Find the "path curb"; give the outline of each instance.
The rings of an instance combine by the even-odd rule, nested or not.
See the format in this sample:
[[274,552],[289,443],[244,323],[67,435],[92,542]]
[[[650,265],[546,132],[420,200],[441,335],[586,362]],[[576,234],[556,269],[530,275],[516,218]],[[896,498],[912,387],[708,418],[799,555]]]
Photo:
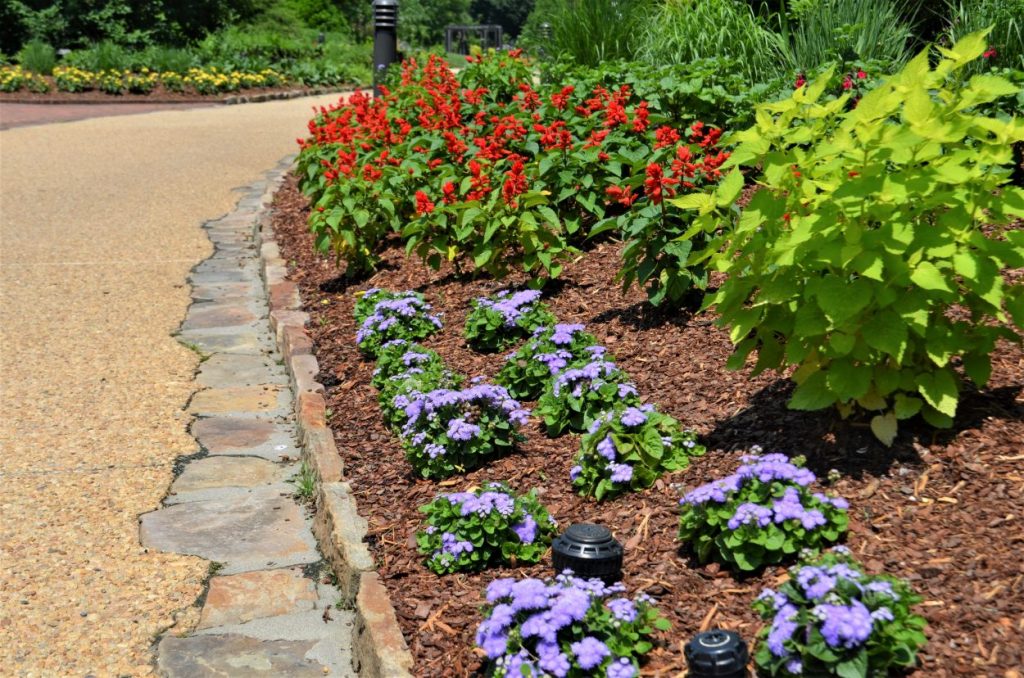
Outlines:
[[316,475],[318,488],[313,530],[322,552],[337,576],[339,588],[347,601],[354,603],[356,618],[353,658],[360,676],[390,678],[412,677],[413,660],[398,624],[396,613],[384,585],[380,581],[364,539],[367,531],[367,521],[360,516],[349,484],[343,481],[343,464],[327,421],[327,411],[323,385],[316,380],[320,368],[313,353],[313,341],[305,330],[309,315],[303,311],[298,286],[286,278],[287,266],[281,257],[272,228],[271,207],[274,196],[291,167],[293,158],[289,157],[270,174],[267,188],[261,199],[262,209],[257,236],[261,258],[261,272],[270,306],[270,317],[276,341],[296,393],[295,412],[303,459]]

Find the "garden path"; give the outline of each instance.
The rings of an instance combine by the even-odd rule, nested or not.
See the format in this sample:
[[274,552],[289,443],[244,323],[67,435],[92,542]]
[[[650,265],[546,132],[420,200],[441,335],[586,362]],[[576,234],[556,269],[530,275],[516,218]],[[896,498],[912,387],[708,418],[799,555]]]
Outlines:
[[[190,301],[188,271],[214,251],[200,224],[229,212],[239,198],[235,187],[250,185],[293,148],[311,106],[332,100],[330,96],[250,105],[160,112],[6,130],[0,136],[0,389],[5,417],[0,423],[0,631],[0,666],[13,675],[147,675],[153,672],[153,641],[172,625],[171,635],[191,628],[201,613],[194,605],[210,566],[198,557],[158,551],[205,552],[161,543],[139,544],[139,515],[158,509],[174,475],[176,459],[201,451],[186,429],[199,409],[196,376],[200,356],[174,339]],[[231,575],[270,566],[249,564],[231,555],[206,554],[230,564],[220,579],[220,598],[229,600],[238,590],[267,588],[270,579],[293,592],[299,608],[317,607],[332,591],[305,578],[316,567],[288,568],[317,560],[309,539],[300,535],[293,540],[297,556],[278,560],[274,571],[231,580]],[[299,531],[308,523],[280,485],[293,466],[264,467],[251,457],[224,457],[253,468],[234,470],[249,478],[272,477],[273,484],[250,490],[250,501],[279,502]],[[253,270],[244,234],[235,234],[220,248],[233,262],[206,263],[207,280],[234,276],[226,268]],[[199,380],[236,376],[243,367],[209,359]],[[224,636],[249,658],[259,629]],[[282,374],[271,360],[258,383],[273,384]],[[196,460],[185,469],[200,486],[209,482]],[[197,326],[211,321],[194,309],[188,320]],[[294,650],[303,648],[304,638],[281,638]],[[289,389],[274,385],[280,391],[282,414]],[[211,408],[232,406],[207,397]]]

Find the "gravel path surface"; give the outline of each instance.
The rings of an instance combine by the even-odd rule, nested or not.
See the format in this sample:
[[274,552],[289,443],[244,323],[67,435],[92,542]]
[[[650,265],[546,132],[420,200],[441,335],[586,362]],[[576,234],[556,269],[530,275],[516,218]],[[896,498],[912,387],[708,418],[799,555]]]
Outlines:
[[230,211],[239,196],[231,189],[253,181],[294,148],[312,106],[333,100],[328,96],[254,105],[159,112],[8,130],[0,133],[0,383],[4,416],[0,424],[0,615],[0,661],[5,675],[150,675],[153,639],[197,599],[208,566],[198,558],[149,552],[139,545],[138,515],[157,508],[171,480],[174,459],[198,451],[185,429],[189,416],[183,409],[196,387],[193,377],[199,358],[169,335],[179,327],[190,299],[185,276],[212,249],[199,224]]
[[165,110],[182,110],[219,105],[219,102],[174,104],[131,103],[89,104],[31,104],[0,102],[0,130],[18,127],[79,120],[90,118],[146,113]]

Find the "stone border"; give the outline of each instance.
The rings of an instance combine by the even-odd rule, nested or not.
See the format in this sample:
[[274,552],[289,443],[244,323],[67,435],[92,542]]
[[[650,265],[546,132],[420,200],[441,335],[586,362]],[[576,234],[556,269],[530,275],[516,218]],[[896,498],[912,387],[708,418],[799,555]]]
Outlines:
[[287,278],[287,269],[273,234],[270,207],[274,196],[292,165],[293,157],[289,157],[269,174],[256,236],[260,248],[261,272],[269,302],[271,327],[295,392],[295,413],[303,459],[317,476],[318,494],[313,529],[321,550],[338,578],[338,585],[345,599],[354,604],[356,615],[353,655],[359,675],[370,677],[401,678],[412,675],[413,660],[402,634],[393,605],[375,570],[374,562],[364,541],[368,523],[358,513],[350,485],[343,481],[343,464],[327,421],[323,385],[315,380],[320,369],[313,353],[313,342],[305,328],[310,316],[303,311],[298,286]]
[[210,96],[201,96],[177,98],[141,97],[134,99],[120,98],[116,95],[108,95],[110,99],[88,99],[76,100],[71,97],[34,98],[17,96],[9,97],[0,97],[0,104],[77,105],[140,104],[162,105],[177,104],[187,105],[204,104],[216,104],[231,105],[289,99],[338,93],[351,93],[356,91],[351,84],[343,87],[320,87],[256,93],[251,95],[237,94],[224,97]]

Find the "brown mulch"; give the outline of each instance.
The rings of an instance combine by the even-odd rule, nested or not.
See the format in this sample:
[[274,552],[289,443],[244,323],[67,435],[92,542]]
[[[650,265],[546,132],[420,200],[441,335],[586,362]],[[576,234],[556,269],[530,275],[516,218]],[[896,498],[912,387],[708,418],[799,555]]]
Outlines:
[[684,471],[667,476],[652,489],[601,503],[573,495],[567,478],[580,437],[545,438],[538,423],[529,427],[519,453],[470,474],[439,483],[412,477],[397,439],[382,426],[374,390],[369,384],[374,365],[359,355],[354,342],[353,293],[371,287],[421,290],[444,316],[445,331],[423,342],[441,353],[451,367],[469,376],[495,374],[503,357],[478,355],[466,347],[460,333],[470,300],[519,281],[459,281],[448,271],[433,272],[395,247],[386,252],[384,266],[370,280],[349,284],[330,260],[315,253],[306,227],[307,203],[290,178],[276,198],[274,227],[292,277],[302,289],[332,416],[331,425],[362,513],[369,521],[369,541],[416,662],[418,676],[467,676],[482,668],[472,642],[486,583],[502,576],[548,576],[550,565],[493,570],[473,575],[436,576],[423,566],[412,538],[421,521],[417,508],[442,491],[455,491],[492,479],[507,480],[522,492],[534,486],[562,526],[581,521],[605,523],[626,546],[625,582],[630,590],[651,593],[674,625],[650,656],[644,675],[677,675],[685,669],[681,646],[697,631],[710,626],[738,630],[751,643],[761,623],[749,605],[763,587],[777,585],[786,568],[775,567],[753,576],[734,576],[714,565],[697,566],[676,541],[679,493],[732,471],[743,451],[758,443],[768,451],[806,456],[821,479],[833,468],[842,476],[831,488],[851,501],[849,546],[869,570],[908,578],[925,599],[918,611],[927,618],[929,641],[912,676],[1013,676],[1024,663],[1024,579],[1020,556],[1024,549],[1024,353],[1016,346],[1001,343],[993,357],[993,381],[984,391],[964,393],[954,429],[937,433],[920,424],[905,425],[894,447],[887,449],[874,440],[864,422],[842,422],[831,412],[792,412],[784,405],[793,387],[783,376],[725,369],[731,347],[727,333],[712,324],[713,316],[652,311],[639,290],[622,293],[614,280],[620,246],[604,242],[569,265],[546,301],[562,322],[584,322],[635,381],[643,396],[700,433],[709,452]]

